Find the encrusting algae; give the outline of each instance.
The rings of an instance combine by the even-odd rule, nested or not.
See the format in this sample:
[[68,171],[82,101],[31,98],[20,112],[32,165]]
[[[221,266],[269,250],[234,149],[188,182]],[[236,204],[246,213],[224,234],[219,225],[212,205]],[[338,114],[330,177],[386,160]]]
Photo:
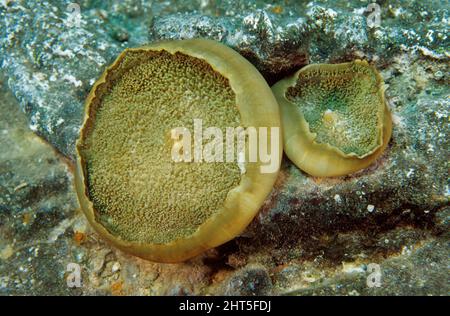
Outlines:
[[280,120],[276,100],[263,78],[253,66],[235,51],[217,42],[197,39],[193,40],[163,42],[149,46],[125,50],[94,85],[86,102],[86,115],[77,146],[76,188],[81,206],[91,224],[104,237],[122,250],[153,261],[174,262],[185,260],[231,239],[243,231],[253,218],[273,186],[277,173],[261,173],[260,162],[246,162],[244,172],[237,162],[215,163],[174,162],[171,155],[172,143],[171,130],[181,125],[192,131],[193,119],[201,119],[205,125],[223,129],[240,126],[280,127]]
[[279,103],[281,112],[284,143],[284,149],[288,157],[302,170],[314,176],[325,177],[346,175],[364,168],[371,164],[385,149],[390,139],[392,126],[391,117],[384,95],[384,87],[382,78],[375,68],[369,65],[366,61],[357,60],[353,62],[340,64],[312,64],[301,69],[292,76],[282,80],[275,84],[272,89]]

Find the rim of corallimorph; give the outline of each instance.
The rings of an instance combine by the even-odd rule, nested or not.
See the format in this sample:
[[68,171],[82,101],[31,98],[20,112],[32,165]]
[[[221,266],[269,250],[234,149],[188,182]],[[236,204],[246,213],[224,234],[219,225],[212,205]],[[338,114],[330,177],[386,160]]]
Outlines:
[[[273,187],[279,168],[279,163],[276,172],[262,174],[260,170],[261,162],[245,163],[246,172],[241,177],[239,185],[228,192],[222,208],[200,225],[192,235],[163,244],[134,242],[124,240],[112,234],[101,224],[97,222],[93,205],[89,198],[86,177],[85,159],[82,154],[83,143],[90,125],[94,123],[92,117],[95,112],[94,103],[99,87],[107,81],[108,74],[114,71],[127,52],[144,51],[167,52],[171,54],[180,53],[203,60],[207,63],[217,72],[228,79],[230,86],[236,97],[236,103],[240,116],[240,126],[268,127],[268,135],[270,135],[270,127],[280,127],[280,116],[277,102],[265,80],[253,65],[235,51],[225,45],[211,40],[201,39],[166,41],[140,47],[125,49],[105,71],[92,88],[86,100],[84,120],[76,147],[77,156],[75,178],[75,185],[80,205],[88,220],[95,230],[108,241],[120,249],[124,251],[149,260],[161,262],[178,262],[183,261],[224,243],[239,235],[248,225],[256,214]],[[278,143],[279,161],[281,161],[282,147],[281,130]]]
[[[391,136],[392,130],[392,121],[390,113],[385,97],[385,88],[383,79],[379,72],[371,65],[367,61],[358,59],[351,62],[336,64],[311,64],[302,68],[289,77],[283,79],[275,84],[272,89],[280,106],[280,110],[282,119],[284,150],[289,158],[301,169],[314,176],[342,176],[357,171],[366,167],[372,163],[386,148]],[[298,79],[300,75],[310,71],[318,70],[326,72],[335,72],[341,70],[348,69],[355,64],[364,66],[375,74],[377,87],[378,87],[377,93],[380,100],[380,105],[385,108],[377,110],[378,124],[378,132],[377,146],[363,155],[359,155],[355,153],[345,153],[340,149],[327,143],[321,143],[316,141],[316,134],[310,131],[309,124],[304,117],[302,112],[297,105],[287,99],[286,94],[289,88],[296,86]],[[320,157],[324,160],[328,160],[336,166],[335,170],[316,170],[310,165],[315,164]]]

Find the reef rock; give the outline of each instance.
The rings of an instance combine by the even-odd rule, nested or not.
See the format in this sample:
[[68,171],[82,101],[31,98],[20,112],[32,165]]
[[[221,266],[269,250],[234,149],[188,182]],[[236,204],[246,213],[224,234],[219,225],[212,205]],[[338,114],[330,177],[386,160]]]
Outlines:
[[[449,211],[448,157],[449,153],[449,49],[448,8],[441,1],[379,1],[379,6],[367,7],[362,1],[284,1],[279,4],[261,0],[238,5],[208,1],[169,1],[161,2],[129,0],[120,2],[83,0],[76,7],[69,1],[39,1],[3,1],[0,5],[0,70],[3,89],[0,94],[1,118],[1,152],[0,294],[49,294],[48,289],[57,294],[135,294],[144,295],[167,294],[346,294],[447,294]],[[271,84],[307,63],[348,61],[358,58],[366,59],[379,69],[388,88],[386,93],[393,116],[393,135],[386,152],[371,167],[346,177],[325,179],[306,176],[285,157],[277,183],[256,219],[240,237],[185,263],[173,265],[156,264],[135,258],[107,245],[92,231],[79,211],[71,181],[71,161],[82,118],[84,100],[96,79],[123,48],[164,39],[194,38],[200,36],[218,40],[232,47],[252,62]],[[67,288],[67,263],[79,264],[82,272],[82,288]],[[50,150],[30,129],[46,140],[68,159]],[[26,114],[19,118],[19,109]]]

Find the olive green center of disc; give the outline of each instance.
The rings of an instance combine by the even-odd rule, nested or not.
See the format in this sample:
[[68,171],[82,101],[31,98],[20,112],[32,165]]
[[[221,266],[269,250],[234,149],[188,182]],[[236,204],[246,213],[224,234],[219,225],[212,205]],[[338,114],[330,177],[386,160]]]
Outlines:
[[240,118],[236,103],[236,97],[226,78],[217,72],[205,61],[179,53],[173,55],[167,52],[132,51],[127,53],[108,75],[106,84],[99,86],[91,115],[93,121],[85,139],[82,153],[86,160],[88,192],[97,213],[97,220],[113,234],[125,240],[150,243],[165,243],[192,235],[199,226],[221,209],[229,191],[239,184],[241,175],[237,163],[176,162],[172,160],[171,152],[173,144],[170,131],[177,127],[185,127],[193,133],[193,119],[202,119],[204,127],[215,126],[225,131],[226,127],[239,127]]

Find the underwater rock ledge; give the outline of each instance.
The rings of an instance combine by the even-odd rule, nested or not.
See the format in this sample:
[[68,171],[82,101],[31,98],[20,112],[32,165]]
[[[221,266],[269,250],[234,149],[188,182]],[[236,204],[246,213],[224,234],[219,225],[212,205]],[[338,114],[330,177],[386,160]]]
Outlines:
[[[234,6],[227,4],[200,6],[199,1],[168,2],[152,5],[145,1],[124,1],[119,5],[98,1],[80,1],[82,18],[79,28],[68,26],[67,1],[32,2],[10,1],[0,8],[0,70],[5,76],[4,81],[18,102],[13,101],[10,93],[2,90],[1,107],[15,115],[2,117],[5,147],[16,146],[0,155],[2,200],[0,252],[0,294],[43,294],[50,287],[55,294],[297,294],[448,294],[448,263],[449,201],[448,164],[444,159],[450,155],[449,114],[449,52],[448,25],[441,22],[448,18],[448,10],[436,1],[425,4],[420,1],[382,1],[381,27],[373,29],[367,27],[367,15],[360,1],[289,1],[283,6],[262,1]],[[73,160],[75,143],[81,124],[84,101],[92,85],[105,68],[123,49],[162,39],[192,38],[199,36],[216,39],[234,48],[253,63],[271,83],[308,63],[349,61],[358,58],[367,59],[380,70],[388,88],[387,95],[393,115],[394,125],[392,139],[384,155],[371,167],[353,175],[334,179],[323,179],[306,176],[285,157],[277,183],[258,216],[241,236],[203,256],[179,265],[159,265],[134,258],[104,244],[88,226],[78,209],[70,171],[56,154],[29,131],[27,126],[67,157]],[[84,289],[68,290],[63,275],[65,265],[73,260],[83,266],[85,285]],[[371,262],[379,263],[384,271],[383,288],[366,288],[367,265]],[[20,113],[11,111],[12,107],[20,108],[27,118],[20,121],[12,120]],[[49,176],[43,169],[55,170]]]
[[[402,51],[417,51],[438,58],[448,58],[448,53],[441,49],[449,46],[448,26],[441,22],[448,14],[448,10],[432,2],[428,7],[405,1],[396,1],[391,5],[383,5],[381,15],[383,19],[380,27],[371,29],[367,25],[365,9],[360,2],[334,1],[293,1],[285,5],[275,5],[260,1],[249,4],[242,3],[237,6],[225,3],[216,5],[211,3],[203,8],[194,2],[152,4],[148,2],[128,1],[116,6],[108,2],[84,1],[80,4],[80,25],[71,24],[68,6],[71,0],[39,3],[23,1],[10,1],[0,8],[0,21],[3,26],[0,30],[0,67],[9,79],[8,84],[28,117],[30,128],[47,140],[66,156],[74,158],[74,143],[80,127],[84,100],[95,80],[121,51],[124,47],[132,47],[163,39],[179,39],[203,37],[221,41],[235,49],[248,59],[259,69],[269,82],[273,83],[287,74],[310,62],[350,61],[357,57],[369,58],[381,65],[389,63],[393,55]],[[427,15],[420,14],[426,9]]]

